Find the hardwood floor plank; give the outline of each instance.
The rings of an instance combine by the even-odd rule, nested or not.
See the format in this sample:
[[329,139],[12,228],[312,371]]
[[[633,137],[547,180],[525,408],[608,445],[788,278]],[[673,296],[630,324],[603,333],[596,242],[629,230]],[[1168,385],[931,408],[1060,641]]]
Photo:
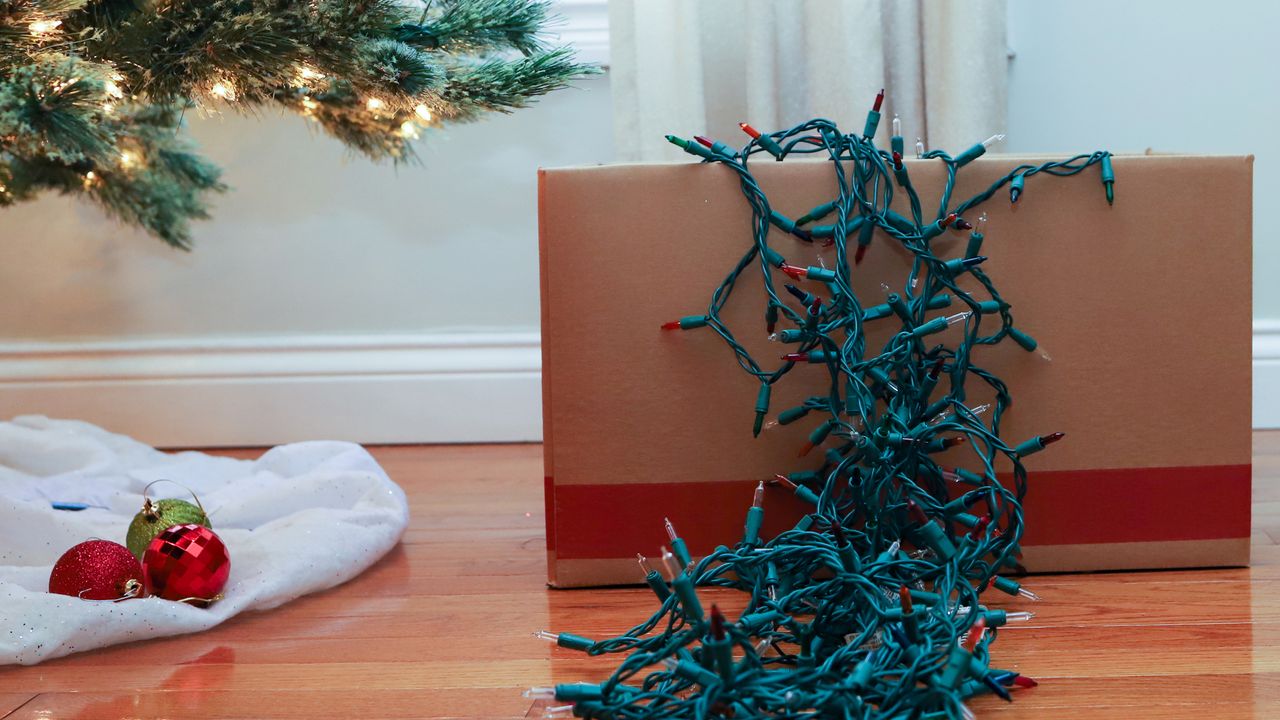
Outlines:
[[36,697],[36,693],[24,692],[20,692],[6,693],[0,692],[0,720],[7,719],[18,709]]

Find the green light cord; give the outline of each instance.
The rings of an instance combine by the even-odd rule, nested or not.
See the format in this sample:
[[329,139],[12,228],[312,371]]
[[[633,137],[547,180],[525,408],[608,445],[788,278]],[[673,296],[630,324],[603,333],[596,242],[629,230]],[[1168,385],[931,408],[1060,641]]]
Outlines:
[[[553,710],[593,718],[835,717],[864,719],[967,718],[967,697],[1034,684],[1016,673],[990,667],[989,647],[1008,615],[982,606],[980,595],[991,585],[1010,595],[1036,596],[996,573],[1019,566],[1027,475],[1021,459],[1061,437],[1057,432],[1010,446],[1000,437],[999,424],[1012,399],[1002,380],[974,363],[973,348],[1012,339],[1026,351],[1036,350],[1035,340],[1019,329],[979,258],[943,258],[931,251],[932,240],[1006,185],[1014,202],[1035,175],[1071,176],[1100,163],[1109,200],[1112,196],[1111,154],[1102,151],[1038,165],[1019,165],[972,199],[951,203],[958,169],[986,150],[980,143],[954,158],[936,149],[921,156],[946,164],[946,182],[938,211],[927,218],[903,164],[864,136],[842,134],[833,122],[819,119],[754,139],[740,153],[668,137],[687,151],[735,171],[752,214],[754,242],[713,293],[705,316],[690,316],[664,326],[668,330],[709,328],[729,346],[742,370],[771,387],[807,358],[826,366],[825,392],[779,414],[779,423],[813,423],[810,445],[827,447],[820,468],[778,477],[813,508],[797,527],[761,542],[752,531],[687,567],[671,561],[672,593],[648,575],[661,606],[650,618],[617,637],[597,642],[565,634],[560,643],[593,654],[626,654],[609,679],[598,685],[560,685],[549,695],[573,703]],[[775,213],[749,169],[749,158],[763,150],[779,160],[791,155],[824,153],[831,162],[838,196],[795,222]],[[766,368],[742,346],[720,316],[740,279],[756,267],[768,298],[765,317],[791,326],[782,335],[797,359]],[[849,241],[865,252],[869,225],[913,253],[911,272],[883,306],[864,307],[850,285]],[[832,214],[835,264],[788,288],[789,276],[810,274],[786,263],[769,239],[815,242],[803,225]],[[737,623],[726,620],[713,607],[709,621],[695,600],[694,586],[741,590],[749,599]],[[932,454],[966,440],[979,466],[975,471],[943,468]],[[901,323],[901,327],[878,352],[868,352],[864,322]],[[975,377],[995,397],[989,419],[967,404],[966,382]],[[911,218],[890,211],[896,186],[908,195]],[[967,307],[968,315],[949,310],[951,324],[927,313],[951,304],[943,295]],[[1012,465],[1011,488],[996,480],[996,462],[1003,457]],[[961,337],[951,345],[935,341],[949,325],[963,323]],[[770,396],[764,389],[754,397],[757,433]],[[988,297],[976,297],[956,282],[969,273]],[[975,229],[969,248],[978,248],[982,236]],[[759,509],[748,524],[758,530]]]

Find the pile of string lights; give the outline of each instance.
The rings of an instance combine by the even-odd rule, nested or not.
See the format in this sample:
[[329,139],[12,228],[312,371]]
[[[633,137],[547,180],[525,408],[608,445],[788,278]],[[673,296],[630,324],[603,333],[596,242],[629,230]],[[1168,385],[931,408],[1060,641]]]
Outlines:
[[[537,636],[591,655],[622,652],[626,657],[606,681],[530,689],[527,695],[552,702],[547,714],[599,718],[970,718],[965,700],[987,692],[1009,701],[1013,690],[1036,685],[1033,679],[990,666],[990,648],[1001,626],[1033,615],[985,606],[983,594],[989,588],[1032,601],[1038,597],[1001,572],[1018,571],[1027,475],[1022,461],[1063,436],[1054,432],[1009,445],[1000,437],[1000,421],[1012,399],[1003,381],[974,363],[973,349],[1010,339],[1025,351],[1037,351],[1037,340],[1019,328],[987,271],[981,220],[974,226],[963,218],[1005,186],[1016,203],[1028,178],[1041,174],[1070,177],[1098,164],[1108,203],[1113,200],[1111,154],[1102,151],[1038,165],[1019,165],[975,197],[952,203],[956,174],[1002,136],[977,144],[955,156],[917,144],[917,156],[945,164],[947,181],[935,216],[926,217],[902,159],[903,141],[896,116],[888,152],[872,143],[880,117],[881,91],[861,135],[847,134],[820,118],[771,135],[742,126],[752,139],[741,151],[704,139],[667,138],[690,153],[736,172],[753,218],[753,243],[713,294],[708,311],[665,324],[666,330],[708,328],[732,348],[741,367],[760,382],[753,432],[765,427],[772,387],[801,364],[826,366],[822,393],[776,415],[778,425],[818,419],[800,455],[825,445],[820,468],[778,476],[774,482],[791,489],[811,510],[795,527],[772,538],[762,537],[764,482],[757,487],[742,537],[695,562],[668,520],[669,548],[662,551],[668,578],[639,558],[660,607],[649,619],[612,639],[598,641],[567,633],[539,632]],[[781,160],[790,155],[821,153],[831,160],[838,196],[794,220],[772,210],[747,161],[761,151]],[[764,320],[775,340],[794,347],[775,369],[766,369],[741,345],[719,316],[740,280],[749,272],[761,279],[768,299]],[[877,236],[902,245],[912,256],[910,273],[881,303],[865,306],[851,288],[851,274]],[[790,265],[776,246],[785,241],[834,245],[834,268]],[[698,589],[722,598],[728,589],[745,593],[745,609],[732,621],[713,604],[706,611]],[[970,232],[963,256],[937,256],[931,245],[949,229]],[[974,470],[942,467],[934,454],[966,442],[976,460]],[[869,350],[864,327],[875,322],[901,325],[882,348]],[[968,406],[966,387],[976,379],[991,405]],[[896,187],[909,198],[910,217],[890,209]],[[1013,466],[1004,483],[996,479],[1001,457]]]

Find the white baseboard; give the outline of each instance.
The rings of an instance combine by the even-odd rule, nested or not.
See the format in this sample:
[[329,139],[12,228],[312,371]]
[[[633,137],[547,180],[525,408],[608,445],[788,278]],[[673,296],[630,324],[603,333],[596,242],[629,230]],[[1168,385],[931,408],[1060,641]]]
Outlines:
[[[49,343],[0,343],[0,415],[40,414],[85,420],[161,447],[212,447],[259,446],[311,439],[340,439],[366,443],[524,442],[541,440],[540,350],[537,333],[457,334],[397,336],[223,338],[206,340]],[[1257,320],[1253,326],[1253,427],[1280,428],[1280,320]]]
[[1252,346],[1253,364],[1253,400],[1252,423],[1254,428],[1280,429],[1280,320],[1255,320],[1253,324],[1253,342]]
[[341,439],[371,444],[536,441],[541,439],[540,349],[537,333],[459,334],[400,336],[225,338],[206,340],[0,344],[0,414],[9,417],[28,413],[82,419],[161,447],[257,446],[312,439]]

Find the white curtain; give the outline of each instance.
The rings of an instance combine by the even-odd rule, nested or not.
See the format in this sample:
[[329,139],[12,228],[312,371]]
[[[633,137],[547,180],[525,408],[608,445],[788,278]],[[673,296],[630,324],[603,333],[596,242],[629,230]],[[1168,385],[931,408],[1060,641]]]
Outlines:
[[877,90],[887,89],[878,137],[888,139],[892,114],[899,114],[909,154],[916,138],[953,153],[1005,129],[1007,57],[1005,0],[610,0],[612,81],[617,157],[622,160],[683,159],[683,152],[661,140],[667,132],[688,138],[704,133],[737,148],[747,140],[736,124],[746,120],[764,133],[787,128],[816,116],[834,120],[845,132],[860,132]]

